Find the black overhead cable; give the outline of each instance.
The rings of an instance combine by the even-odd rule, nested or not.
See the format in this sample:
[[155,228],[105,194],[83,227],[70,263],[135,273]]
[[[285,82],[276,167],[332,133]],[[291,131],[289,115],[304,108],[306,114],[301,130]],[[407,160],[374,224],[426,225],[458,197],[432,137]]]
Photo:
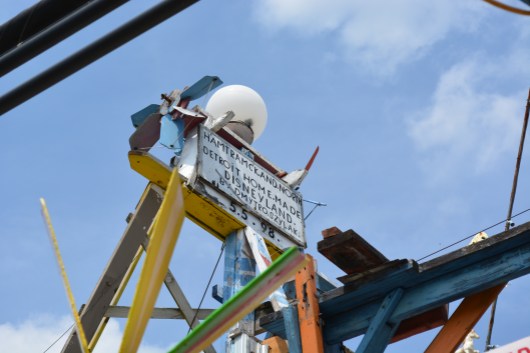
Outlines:
[[34,5],[28,8],[0,26],[0,55],[16,47],[21,43],[33,36],[90,1],[91,0],[71,0],[67,1],[61,0],[40,0]]
[[58,63],[39,74],[0,97],[0,116],[5,113],[83,68],[148,30],[197,2],[199,0],[163,0],[158,4],[121,26]]
[[75,323],[73,323],[53,342],[41,353],[45,353],[49,351],[57,342],[71,330],[72,330],[75,325]]
[[223,243],[218,258],[215,264],[209,279],[196,310],[194,315],[189,325],[188,334],[192,329],[197,319],[199,312],[201,308],[207,292],[210,286],[217,269],[218,266],[222,257],[223,252],[225,248],[226,243],[224,241]]
[[476,235],[481,232],[485,232],[495,227],[504,223],[505,224],[515,218],[525,213],[530,211],[530,207],[524,210],[515,214],[509,219],[504,219],[498,222],[480,230],[476,231],[469,235],[461,239],[443,247],[420,258],[414,261],[419,262],[434,255],[439,253],[452,247],[464,241],[472,238]]
[[[14,25],[9,25],[12,20],[0,27],[0,77],[8,73],[68,37],[127,2],[129,0],[93,0],[84,5],[73,9],[71,13],[66,14],[55,22],[50,24],[39,32],[29,37],[27,32],[22,28],[17,25],[16,30],[11,28]],[[10,48],[5,43],[16,43],[16,46]],[[34,18],[40,14],[34,12],[30,18]],[[47,12],[41,15],[41,17],[47,17]],[[70,2],[59,1],[61,4]],[[19,38],[24,38],[20,43]]]

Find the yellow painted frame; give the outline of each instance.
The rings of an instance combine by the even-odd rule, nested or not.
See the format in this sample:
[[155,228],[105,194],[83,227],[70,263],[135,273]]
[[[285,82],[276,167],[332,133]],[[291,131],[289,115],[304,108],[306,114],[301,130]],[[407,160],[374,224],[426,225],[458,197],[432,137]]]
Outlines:
[[166,274],[180,231],[184,218],[184,203],[181,184],[177,167],[172,172],[163,202],[157,215],[156,223],[153,229],[150,241],[146,251],[146,257],[142,269],[124,331],[123,337],[119,352],[123,353],[136,352],[139,346]]
[[[182,187],[186,213],[186,217],[202,228],[222,241],[229,235],[237,230],[245,227],[245,225],[222,208],[210,200],[194,191],[185,185]],[[171,169],[164,163],[155,157],[148,153],[139,151],[130,151],[128,154],[130,165],[132,169],[153,183],[165,190],[167,188],[171,174]],[[267,241],[267,246],[273,260],[280,256],[283,250]]]

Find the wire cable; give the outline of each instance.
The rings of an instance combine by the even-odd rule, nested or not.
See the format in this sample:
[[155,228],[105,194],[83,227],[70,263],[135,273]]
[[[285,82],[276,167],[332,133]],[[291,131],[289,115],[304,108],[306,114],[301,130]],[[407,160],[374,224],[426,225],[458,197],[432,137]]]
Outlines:
[[42,352],[45,353],[51,349],[60,339],[74,327],[74,324],[71,324],[69,328],[68,328],[52,343]]
[[[471,238],[480,232],[486,231],[497,226],[506,222],[510,220],[508,219],[504,219],[488,227],[478,231],[462,239],[448,245],[423,257],[416,260],[418,262],[432,256],[458,244],[462,242]],[[511,219],[515,218],[529,211],[530,211],[530,207],[512,216]]]
[[212,272],[209,279],[202,296],[200,301],[193,318],[189,326],[188,333],[191,331],[196,320],[200,309],[202,305],[209,287],[210,287],[212,281],[220,261],[225,248],[225,242],[223,242],[220,253]]
[[504,10],[509,12],[521,15],[530,16],[530,11],[510,6],[495,0],[482,0],[496,7]]
[[[520,142],[516,162],[509,205],[507,216],[508,220],[505,226],[505,231],[508,231],[510,227],[510,220],[512,212],[516,194],[519,175],[521,161],[525,142],[525,138],[530,114],[530,89],[529,91],[526,106],[522,129],[521,133]],[[492,347],[491,344],[491,340],[495,317],[495,313],[498,299],[496,298],[493,302],[491,306],[490,319],[486,341],[485,351],[489,351]]]

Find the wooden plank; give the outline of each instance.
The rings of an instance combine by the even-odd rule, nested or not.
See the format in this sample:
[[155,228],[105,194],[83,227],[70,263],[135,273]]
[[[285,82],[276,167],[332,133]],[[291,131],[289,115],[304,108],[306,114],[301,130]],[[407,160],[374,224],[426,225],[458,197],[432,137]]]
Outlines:
[[358,353],[383,353],[398,324],[397,322],[390,323],[389,319],[402,298],[404,291],[402,288],[397,288],[388,294],[381,303],[378,310],[374,316],[370,321],[370,324],[359,346],[356,351]]
[[[164,283],[170,294],[179,308],[182,314],[184,319],[188,324],[192,328],[198,325],[199,318],[195,317],[195,312],[192,308],[184,293],[170,269],[168,269],[166,275],[164,279]],[[143,244],[142,243],[143,248],[147,250],[149,241],[149,238],[146,237]]]
[[320,313],[318,299],[318,294],[316,284],[316,276],[314,266],[314,260],[310,255],[306,255],[307,260],[305,266],[297,272],[295,277],[296,295],[298,302],[298,315],[302,348],[302,352],[307,353],[324,353],[324,348],[322,334],[322,330],[320,322]]
[[184,220],[185,210],[182,189],[177,167],[173,172],[155,223],[144,263],[136,289],[130,313],[125,327],[122,341],[119,352],[123,353],[136,352],[139,346],[156,300],[167,272],[169,263]]
[[285,334],[289,347],[289,353],[303,353],[301,339],[300,325],[299,322],[297,306],[289,306],[281,310],[283,317],[283,322],[285,329]]
[[290,351],[288,346],[287,345],[286,341],[276,336],[263,340],[261,344],[269,346],[269,353],[292,353],[294,352]]
[[[407,260],[398,260],[390,261],[382,254],[365,241],[356,233],[345,235],[349,232],[343,232],[336,227],[334,227],[321,231],[324,239],[319,245],[332,261],[349,274],[338,278],[343,284],[358,286],[393,271]],[[447,310],[446,306],[441,306],[427,312],[405,320],[400,324],[394,336],[391,341],[394,342],[434,328],[443,325],[447,320]],[[356,237],[359,245],[355,245],[354,241],[348,240],[352,237]],[[350,250],[347,246],[343,246],[349,243],[349,248],[356,247],[355,251]],[[363,257],[359,257],[357,253],[361,253]],[[352,266],[347,264],[352,262]]]
[[350,229],[350,230],[328,237],[318,243],[318,251],[341,269],[348,274],[360,273],[383,264],[389,260],[381,253],[371,245],[357,233]]
[[[199,325],[199,318],[195,316],[195,311],[191,307],[190,303],[189,303],[176,279],[173,275],[170,269],[168,267],[167,273],[164,279],[164,283],[170,294],[179,308],[185,320],[191,329]],[[216,353],[216,352],[213,346],[209,346],[204,348],[204,353]],[[146,237],[142,246],[147,250],[148,246],[149,238]]]
[[281,311],[273,312],[259,318],[259,325],[264,328],[273,335],[278,336],[284,339],[287,339],[286,329],[284,320],[284,316]]
[[425,353],[439,353],[454,352],[463,341],[465,337],[480,319],[484,313],[497,297],[501,291],[505,288],[505,283],[479,293],[466,297],[461,303],[449,320],[428,347]]
[[53,248],[63,282],[67,297],[74,320],[76,329],[77,330],[80,344],[84,353],[89,353],[88,344],[84,329],[83,328],[77,308],[74,297],[66,271],[65,266],[60,251],[55,231],[52,224],[50,215],[44,199],[42,197],[40,200],[43,218],[46,224],[49,237]]
[[[402,321],[395,333],[390,342],[393,343],[412,336],[429,330],[443,325],[447,322],[448,312],[448,305],[444,305],[434,309]],[[266,312],[256,317],[259,325],[269,332],[282,338],[286,339],[286,333],[285,320],[281,312]]]
[[[412,260],[389,273],[358,286],[354,285],[344,286],[322,294],[319,302],[322,319],[327,323],[323,328],[325,344],[335,344],[365,333],[371,319],[378,310],[378,302],[388,293],[397,287],[405,289],[405,295],[391,317],[390,322],[402,321],[458,299],[470,296],[530,273],[530,221],[501,234],[441,257],[418,267]],[[281,313],[275,313],[261,319],[260,325],[276,335],[282,336],[284,329]]]
[[323,239],[325,239],[335,235],[342,233],[342,232],[339,228],[335,227],[331,227],[324,230],[323,229],[321,233],[323,237]]
[[[372,303],[393,288],[401,287],[406,289],[404,297],[396,309],[391,319],[400,321],[455,300],[472,295],[530,273],[530,223],[526,223],[500,235],[467,247],[460,252],[461,256],[452,255],[439,262],[437,266],[428,266],[426,270],[418,272],[412,269],[389,274],[385,281],[381,279],[374,283],[369,283],[352,291],[344,287],[324,294],[320,307],[325,320],[324,335],[328,343],[337,343],[364,333],[367,327],[367,323],[377,310],[377,306]],[[491,240],[491,245],[486,247],[481,244]],[[471,246],[474,250],[470,251]]]
[[[240,230],[230,235],[225,241],[223,281],[223,303],[226,302],[249,283],[256,277],[256,263],[247,244],[247,241],[245,237],[244,230]],[[240,331],[250,336],[254,335],[253,330],[255,326],[253,313],[251,313],[237,322],[237,327],[233,327],[231,331]]]
[[[147,230],[150,226],[154,217],[160,206],[162,200],[155,185],[149,184],[146,188],[139,202],[133,215],[126,228],[122,237],[89,299],[81,313],[81,319],[88,341],[91,341],[98,327],[104,318],[105,313],[121,283],[127,270],[131,264],[142,242],[147,235]],[[74,329],[68,338],[61,352],[66,353],[81,353],[81,348],[78,342],[77,333]]]
[[[137,252],[125,274],[121,282],[119,287],[111,301],[110,306],[117,305],[134,271],[144,252],[143,248],[139,248]],[[109,317],[104,317],[101,321],[89,344],[89,348],[91,352],[95,349],[95,347],[99,340],[109,320]]]
[[395,333],[390,342],[393,343],[418,334],[435,328],[444,325],[448,320],[448,304],[436,308],[402,321],[399,325]]
[[366,283],[372,282],[378,279],[378,278],[382,278],[393,272],[400,269],[400,268],[412,266],[412,267],[417,268],[415,263],[405,259],[399,259],[386,262],[380,266],[374,267],[363,272],[344,276],[338,278],[339,281],[350,288],[358,287]]
[[[151,314],[151,319],[185,319],[182,310],[178,308],[154,308]],[[110,306],[107,310],[105,314],[106,317],[123,318],[127,318],[130,311],[130,307],[122,306]],[[197,320],[204,320],[207,316],[213,312],[213,309],[199,309],[197,313],[197,309],[192,309],[194,315],[197,314]]]

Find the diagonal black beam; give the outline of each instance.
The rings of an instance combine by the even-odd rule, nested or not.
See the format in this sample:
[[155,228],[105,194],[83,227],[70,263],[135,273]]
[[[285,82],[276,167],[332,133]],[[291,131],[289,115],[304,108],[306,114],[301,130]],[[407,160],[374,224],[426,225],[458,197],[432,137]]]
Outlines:
[[164,0],[155,6],[99,39],[70,56],[0,97],[0,116],[31,98],[102,57],[160,23],[190,6],[199,0]]
[[11,19],[0,25],[0,55],[14,48],[67,15],[91,1],[92,0],[40,0],[30,7],[22,11]]
[[[14,38],[4,38],[9,36],[0,36],[0,42],[6,39],[10,41],[14,41],[17,45],[0,56],[0,77],[8,73],[68,37],[102,17],[128,1],[129,0],[94,0],[81,7],[75,9],[56,22],[51,24],[26,40],[19,43],[17,34],[13,33]],[[47,17],[46,12],[39,16]],[[70,2],[66,2],[60,1],[61,4],[66,4]],[[33,14],[33,17],[38,16],[38,14]]]

